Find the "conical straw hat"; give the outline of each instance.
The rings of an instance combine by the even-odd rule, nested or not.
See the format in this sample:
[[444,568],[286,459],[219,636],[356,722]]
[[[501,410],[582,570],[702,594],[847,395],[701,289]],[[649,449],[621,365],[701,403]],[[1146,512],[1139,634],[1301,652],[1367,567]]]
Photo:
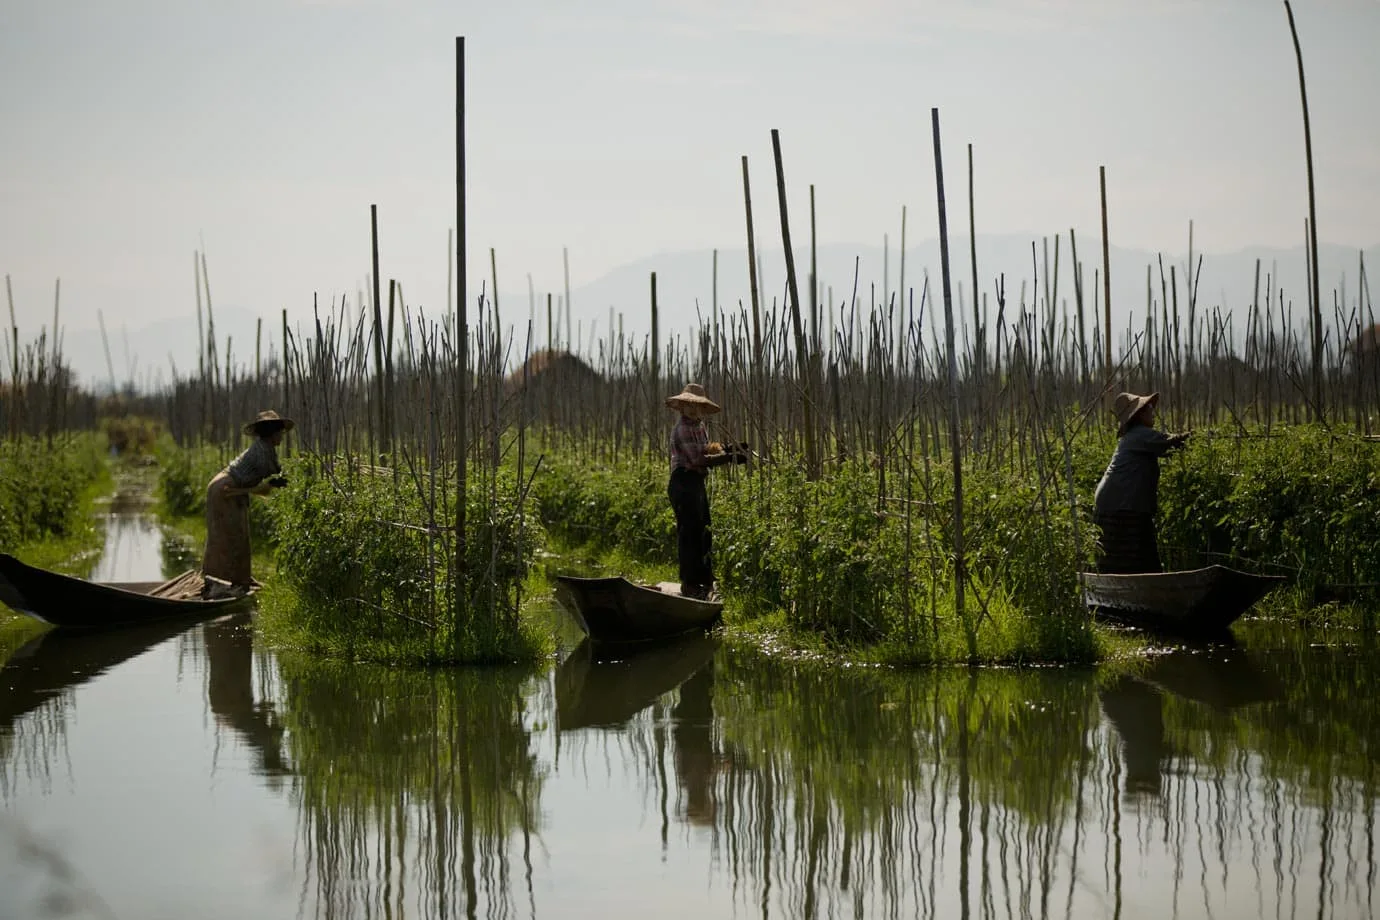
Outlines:
[[1160,394],[1156,392],[1146,395],[1139,395],[1127,392],[1121,392],[1115,397],[1113,410],[1118,422],[1118,435],[1124,434],[1130,422],[1140,410],[1148,405],[1153,406],[1157,404]]
[[697,383],[688,383],[682,392],[666,399],[665,403],[670,409],[682,410],[686,407],[694,407],[710,414],[721,411],[721,407],[706,396],[703,387]]

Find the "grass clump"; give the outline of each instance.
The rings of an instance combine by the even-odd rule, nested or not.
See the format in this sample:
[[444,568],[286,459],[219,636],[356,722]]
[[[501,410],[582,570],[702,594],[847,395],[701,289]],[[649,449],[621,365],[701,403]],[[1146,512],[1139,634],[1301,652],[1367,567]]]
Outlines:
[[440,484],[436,526],[431,530],[429,512],[415,491],[396,488],[391,476],[362,472],[337,480],[319,459],[311,458],[286,465],[290,485],[265,504],[273,518],[279,576],[292,593],[290,615],[301,638],[352,657],[437,664],[532,660],[550,653],[550,638],[521,613],[523,590],[544,537],[530,505],[489,502],[488,488],[515,495],[515,478],[501,474],[496,485],[473,482],[468,494],[464,581],[456,585],[449,562],[456,552],[451,525],[454,487]]
[[66,538],[82,530],[94,486],[109,485],[109,475],[99,443],[91,435],[80,434],[52,440],[30,437],[0,442],[0,547],[14,547],[55,538]]
[[[31,565],[78,576],[89,574],[102,538],[94,517],[94,504],[111,489],[112,477],[98,439],[83,432],[52,439],[32,437],[0,441],[0,549]],[[0,662],[46,628],[30,618],[13,613],[0,603]]]

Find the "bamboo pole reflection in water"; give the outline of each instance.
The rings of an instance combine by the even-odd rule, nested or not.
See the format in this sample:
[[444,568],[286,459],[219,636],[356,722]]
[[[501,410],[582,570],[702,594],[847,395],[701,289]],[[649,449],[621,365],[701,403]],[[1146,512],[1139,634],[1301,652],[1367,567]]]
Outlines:
[[[1172,692],[1173,669],[1158,668],[1132,688],[1113,683],[1100,694],[1107,721],[1103,724],[1092,682],[1037,672],[840,679],[836,674],[772,678],[773,666],[736,667],[730,654],[717,677],[747,684],[714,697],[726,747],[716,791],[721,801],[714,840],[736,896],[762,916],[1026,916],[1139,914],[1147,907],[1182,913],[1229,911],[1249,894],[1262,916],[1369,916],[1374,888],[1374,781],[1368,765],[1355,760],[1359,775],[1324,775],[1289,762],[1305,752],[1281,747],[1274,733],[1284,702],[1265,699],[1226,706]],[[1192,723],[1215,719],[1210,732]]]
[[303,900],[317,916],[347,917],[408,916],[501,916],[516,912],[513,839],[519,839],[528,902],[532,902],[531,842],[538,828],[538,806],[545,770],[534,755],[525,719],[524,672],[497,669],[415,672],[287,657],[279,660],[281,683],[275,704],[282,715],[294,775],[291,794],[299,810],[298,835],[303,862]]

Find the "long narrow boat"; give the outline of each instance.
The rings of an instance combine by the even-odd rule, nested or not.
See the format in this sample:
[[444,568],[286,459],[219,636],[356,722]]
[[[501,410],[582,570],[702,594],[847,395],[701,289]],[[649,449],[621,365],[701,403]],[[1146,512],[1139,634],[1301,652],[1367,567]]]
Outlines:
[[1216,635],[1225,632],[1232,623],[1270,592],[1286,581],[1286,577],[1256,575],[1216,565],[1205,568],[1174,572],[1130,574],[1079,573],[1086,606],[1098,616],[1154,631],[1186,635]]
[[722,613],[722,601],[702,600],[681,596],[678,584],[666,582],[653,586],[638,585],[621,577],[581,577],[560,575],[555,577],[557,599],[574,617],[592,642],[605,644],[646,642],[666,639],[708,629],[717,623]]
[[230,590],[208,599],[202,597],[204,580],[199,572],[191,570],[165,582],[102,583],[89,581],[30,566],[8,554],[0,553],[0,601],[15,611],[64,629],[110,629],[173,619],[194,621],[229,612],[249,602],[258,589]]

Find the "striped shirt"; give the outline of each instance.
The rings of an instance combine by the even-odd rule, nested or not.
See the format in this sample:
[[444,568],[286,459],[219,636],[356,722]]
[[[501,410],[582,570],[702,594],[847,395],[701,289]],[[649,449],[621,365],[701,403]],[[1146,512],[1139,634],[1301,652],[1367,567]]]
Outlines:
[[671,471],[682,469],[703,473],[708,469],[704,458],[708,447],[708,435],[702,420],[694,420],[682,415],[674,427],[670,437],[670,461]]
[[281,471],[274,447],[266,441],[256,438],[253,443],[229,464],[226,469],[236,486],[242,488],[255,488],[265,479]]

